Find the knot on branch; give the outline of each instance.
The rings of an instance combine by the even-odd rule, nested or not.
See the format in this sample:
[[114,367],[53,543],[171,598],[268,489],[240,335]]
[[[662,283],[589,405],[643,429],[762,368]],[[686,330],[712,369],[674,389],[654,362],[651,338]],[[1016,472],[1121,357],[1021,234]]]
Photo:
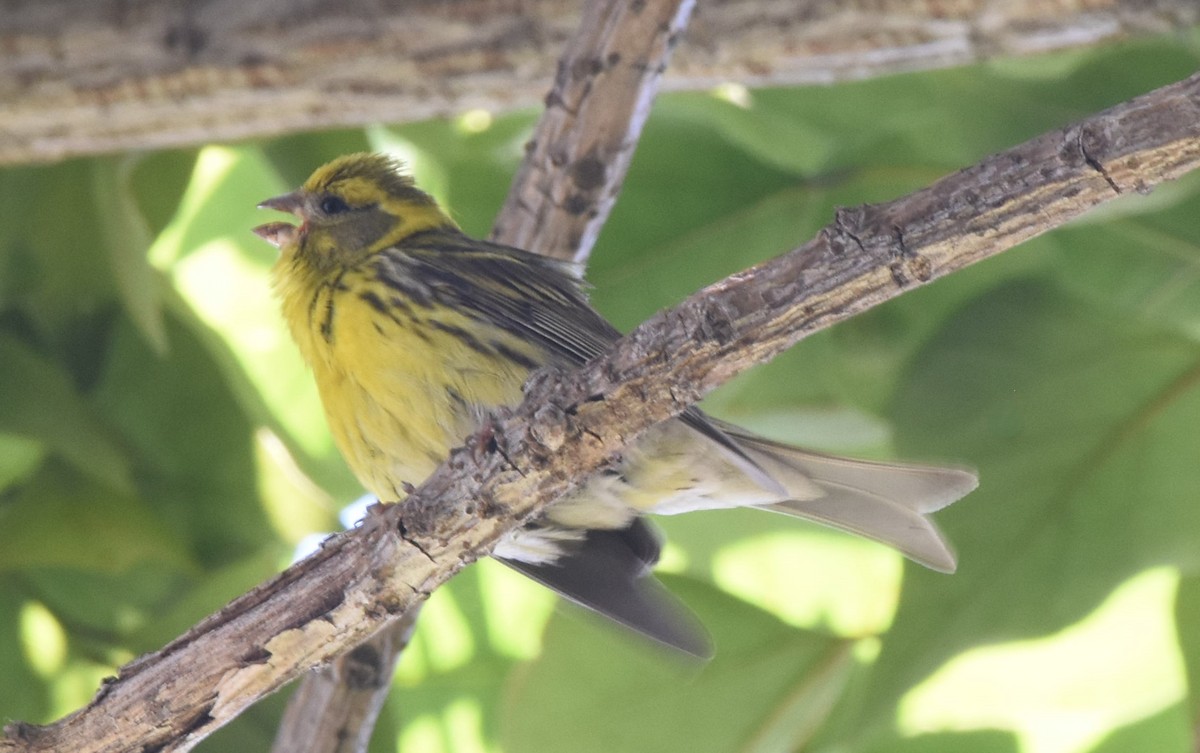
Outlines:
[[608,168],[604,159],[593,149],[581,158],[575,161],[570,170],[570,176],[575,185],[582,191],[589,192],[594,192],[606,186],[608,175]]
[[562,448],[570,433],[569,419],[565,411],[553,404],[547,404],[540,407],[535,413],[528,434],[530,440],[541,448],[544,454],[553,454]]
[[929,259],[908,247],[905,241],[903,229],[899,226],[892,226],[892,250],[895,258],[888,266],[895,284],[903,289],[915,280],[918,284],[930,281],[933,276],[933,267]]
[[883,260],[896,286],[900,288],[929,281],[935,276],[932,262],[907,242],[902,223],[895,222],[887,215],[887,205],[879,206],[866,204],[851,208],[840,208],[836,211],[834,222],[821,232],[831,254],[837,259],[858,254]]
[[534,400],[542,402],[560,402],[557,398],[561,397],[566,371],[557,365],[548,365],[536,370],[527,378],[522,387],[523,398],[527,400]]
[[738,337],[738,313],[722,299],[714,299],[709,301],[702,307],[696,320],[696,333],[698,337],[704,340],[712,341],[722,346],[727,345]]
[[391,681],[390,662],[374,645],[366,643],[360,645],[347,654],[339,667],[343,674],[346,686],[352,690],[372,690],[383,687]]
[[1102,122],[1081,123],[1066,129],[1059,157],[1066,164],[1072,167],[1088,166],[1102,177],[1115,194],[1121,195],[1123,191],[1110,174],[1103,162],[1113,150],[1112,140]]
[[13,721],[4,725],[3,730],[4,737],[11,741],[18,743],[25,743],[32,747],[37,744],[42,735],[41,734],[45,728],[41,725],[37,725],[21,721]]
[[866,230],[868,205],[861,205],[853,208],[842,207],[836,208],[833,223],[822,229],[821,234],[830,252],[837,257],[845,256],[847,252],[860,251],[867,251],[862,239]]

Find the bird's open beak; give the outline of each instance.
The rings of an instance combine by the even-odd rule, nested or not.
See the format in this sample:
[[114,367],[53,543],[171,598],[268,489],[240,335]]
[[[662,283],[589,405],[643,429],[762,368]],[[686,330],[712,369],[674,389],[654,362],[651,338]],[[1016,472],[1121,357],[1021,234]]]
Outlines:
[[270,209],[295,214],[298,216],[304,202],[303,197],[298,190],[268,199],[258,204],[258,208],[263,209]]
[[[298,229],[295,225],[285,222],[272,222],[253,228],[253,232],[275,247],[280,248],[295,239]],[[292,192],[268,199],[258,204],[258,208],[291,213],[304,220],[301,210],[303,206],[303,198],[299,191]]]
[[286,222],[273,222],[255,227],[252,231],[266,241],[277,248],[281,248],[295,238],[297,229],[296,226]]

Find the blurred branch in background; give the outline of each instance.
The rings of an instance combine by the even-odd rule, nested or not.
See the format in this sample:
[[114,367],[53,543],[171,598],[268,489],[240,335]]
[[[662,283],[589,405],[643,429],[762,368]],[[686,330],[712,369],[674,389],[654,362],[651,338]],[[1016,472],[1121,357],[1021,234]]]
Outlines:
[[[554,60],[580,22],[580,2],[561,0],[501,4],[482,0],[313,3],[302,0],[244,3],[215,0],[175,3],[72,0],[52,3],[4,3],[0,35],[0,164],[34,162],[123,150],[146,150],[381,122],[399,123],[478,108],[500,111],[537,105],[553,72]],[[1185,27],[1200,20],[1200,7],[1192,0],[1030,0],[1022,3],[835,0],[731,0],[702,5],[663,84],[668,89],[709,87],[730,80],[753,86],[832,82],[1094,44]]]

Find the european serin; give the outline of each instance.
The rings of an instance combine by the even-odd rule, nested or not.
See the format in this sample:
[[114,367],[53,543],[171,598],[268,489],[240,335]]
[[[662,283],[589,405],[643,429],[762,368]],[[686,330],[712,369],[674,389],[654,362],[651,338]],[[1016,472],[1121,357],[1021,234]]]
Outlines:
[[[286,321],[315,377],[335,441],[361,483],[382,501],[399,502],[477,428],[494,407],[520,402],[523,382],[532,371],[548,363],[575,367],[604,352],[620,335],[589,303],[573,266],[518,249],[471,238],[387,156],[355,153],[322,166],[297,191],[262,202],[260,206],[296,214],[301,224],[270,223],[255,230],[281,250],[273,274]],[[711,650],[703,630],[649,572],[660,552],[660,541],[643,515],[746,506],[802,517],[886,543],[922,565],[948,572],[955,568],[954,556],[928,515],[975,489],[977,477],[966,470],[867,462],[817,454],[765,440],[692,409],[644,434],[616,463],[549,508],[539,520],[512,533],[495,548],[492,556],[577,602],[671,646],[702,656]]]

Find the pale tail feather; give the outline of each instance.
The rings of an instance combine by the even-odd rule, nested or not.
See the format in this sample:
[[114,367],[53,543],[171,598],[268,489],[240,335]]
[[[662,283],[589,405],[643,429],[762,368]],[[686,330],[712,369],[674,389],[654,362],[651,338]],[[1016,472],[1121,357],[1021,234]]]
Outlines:
[[810,490],[814,483],[826,493],[814,500],[806,490],[798,498],[760,506],[766,509],[800,517],[857,534],[893,547],[916,562],[941,572],[954,572],[956,565],[955,556],[949,544],[931,519],[925,516],[956,501],[977,487],[977,475],[967,469],[873,462],[822,455],[745,434],[730,427],[724,427],[750,457],[787,489]]

